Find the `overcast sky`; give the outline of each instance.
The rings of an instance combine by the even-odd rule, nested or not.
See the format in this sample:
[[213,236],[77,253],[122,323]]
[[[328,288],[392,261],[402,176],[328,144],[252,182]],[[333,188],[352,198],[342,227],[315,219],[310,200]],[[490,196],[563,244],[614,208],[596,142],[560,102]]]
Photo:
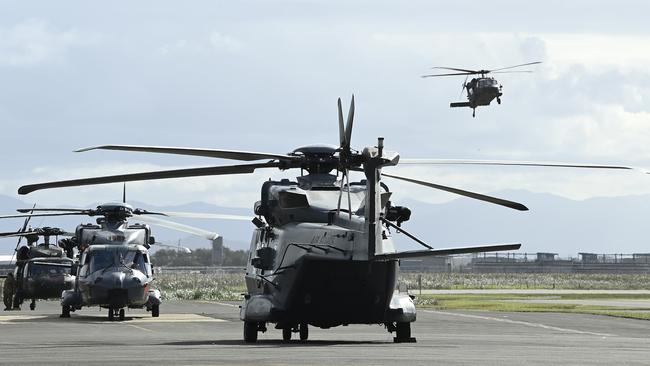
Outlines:
[[[208,147],[285,153],[307,143],[337,142],[336,98],[342,96],[345,110],[353,92],[357,103],[353,145],[359,149],[385,136],[387,149],[399,151],[403,158],[465,158],[620,163],[650,168],[650,27],[647,20],[650,7],[646,1],[553,1],[535,2],[497,1],[471,3],[427,1],[207,1],[175,2],[158,0],[133,2],[41,1],[4,2],[0,16],[0,193],[16,197],[18,185],[40,181],[166,168],[218,165],[230,162],[211,159],[111,152],[71,153],[76,148],[107,143]],[[576,199],[650,193],[650,176],[628,172],[591,172],[556,169],[504,168],[397,168],[393,170],[414,177],[487,193],[511,188],[551,193]],[[128,184],[130,198],[159,205],[199,201],[234,207],[252,207],[263,179],[284,177],[288,173],[264,172],[248,176],[215,177]],[[479,108],[474,120],[469,109],[449,109],[449,102],[459,100],[462,78],[421,79],[434,65],[468,68],[496,68],[539,60],[533,74],[498,74],[504,93],[502,104]],[[41,204],[83,205],[120,198],[121,185],[49,190],[21,198]],[[399,197],[439,203],[456,197],[393,183]]]

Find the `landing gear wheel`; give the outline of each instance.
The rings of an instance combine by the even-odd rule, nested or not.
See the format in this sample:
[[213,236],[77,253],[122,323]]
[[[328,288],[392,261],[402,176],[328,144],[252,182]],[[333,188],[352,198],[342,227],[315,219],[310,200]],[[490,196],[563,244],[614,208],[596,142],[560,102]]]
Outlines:
[[125,319],[125,308],[124,310],[123,308],[119,310],[119,320],[122,321]]
[[20,305],[22,304],[23,300],[20,294],[18,293],[14,296],[13,303],[13,310],[20,310]]
[[244,322],[244,341],[248,343],[254,343],[257,341],[258,335],[258,324],[255,322]]
[[475,109],[473,109],[473,114],[472,115],[474,119],[475,117]]
[[306,323],[301,323],[299,326],[299,337],[301,341],[306,341],[308,338],[308,333],[309,335],[308,328],[308,324]]
[[291,327],[287,327],[282,329],[282,336],[284,341],[290,341],[292,336],[292,331]]
[[411,327],[409,322],[402,323],[396,323],[396,337],[394,337],[394,343],[415,343],[416,339],[411,336]]
[[34,298],[30,304],[30,310],[33,310],[31,311],[35,310],[36,304]]
[[500,104],[501,104],[501,99],[499,98],[497,98],[497,103]]
[[151,307],[151,311],[152,317],[159,317],[160,312],[159,307],[159,305],[154,305]]
[[113,308],[109,308],[108,311],[108,319],[109,321],[113,321],[115,317],[115,312]]
[[70,306],[66,305],[63,305],[62,308],[62,312],[60,316],[62,318],[68,318],[70,317],[70,313],[71,311]]

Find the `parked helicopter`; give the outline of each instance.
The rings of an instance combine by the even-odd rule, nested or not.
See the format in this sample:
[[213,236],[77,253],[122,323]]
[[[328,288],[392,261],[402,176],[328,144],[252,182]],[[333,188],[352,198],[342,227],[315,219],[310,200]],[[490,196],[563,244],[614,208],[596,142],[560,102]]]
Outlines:
[[203,236],[211,240],[217,238],[218,234],[205,230],[157,218],[149,220],[146,215],[167,215],[163,213],[137,209],[125,203],[109,203],[98,206],[96,209],[52,208],[18,209],[19,212],[37,212],[0,216],[2,218],[81,215],[98,216],[97,224],[82,224],[77,227],[73,239],[80,253],[79,262],[72,265],[71,274],[77,276],[74,287],[58,293],[61,298],[62,312],[61,317],[70,317],[70,312],[89,306],[98,306],[108,309],[108,320],[118,319],[123,320],[125,316],[125,308],[146,308],[155,318],[160,315],[161,293],[151,287],[154,273],[148,250],[156,242],[148,225],[128,223],[127,218],[138,215],[139,220],[162,226]]
[[[410,323],[416,321],[416,310],[411,297],[395,290],[399,259],[404,258],[519,249],[519,243],[436,249],[403,228],[401,224],[411,218],[409,208],[391,205],[391,192],[381,177],[388,177],[523,211],[528,209],[523,204],[494,197],[397,175],[384,173],[382,169],[397,165],[401,159],[398,153],[384,150],[384,139],[380,137],[376,146],[366,147],[360,152],[350,148],[355,107],[353,96],[347,121],[344,125],[340,98],[338,103],[339,119],[339,146],[315,145],[301,147],[288,154],[276,154],[231,150],[119,145],[106,145],[82,149],[77,151],[103,149],[189,155],[247,161],[267,160],[259,163],[159,171],[68,180],[27,185],[19,188],[18,194],[27,194],[36,190],[118,182],[173,178],[251,173],[261,168],[298,169],[307,171],[292,182],[287,179],[263,182],[260,201],[255,204],[255,224],[245,279],[247,288],[240,310],[240,317],[244,322],[244,341],[255,342],[260,331],[265,332],[267,323],[275,323],[287,341],[297,331],[301,340],[308,339],[308,325],[324,328],[350,324],[383,324],[389,332],[396,332],[395,342],[413,341]],[[414,240],[427,249],[402,252],[396,251],[391,240],[392,230]],[[627,167],[550,163],[525,165],[632,169]],[[364,173],[365,179],[350,183],[350,171]],[[496,161],[478,164],[507,165],[521,165],[525,163]],[[343,196],[347,197],[347,208],[341,206]],[[436,163],[429,159],[424,164]]]
[[[445,67],[434,67],[434,69],[442,69],[446,70],[459,71],[458,73],[435,74],[423,75],[422,78],[448,76],[465,75],[466,78],[462,85],[461,96],[463,91],[467,90],[467,102],[454,102],[450,103],[450,108],[461,107],[468,107],[473,109],[472,115],[475,117],[475,109],[479,106],[487,106],[496,98],[498,104],[501,104],[502,87],[495,78],[487,77],[486,74],[505,73],[530,73],[533,71],[527,70],[503,71],[514,68],[541,63],[542,62],[533,62],[492,70],[473,70]],[[480,75],[480,77],[474,78],[467,82],[468,75]]]
[[[25,299],[31,299],[30,309],[35,310],[37,299],[59,299],[62,292],[73,288],[75,277],[71,273],[73,262],[72,255],[68,255],[72,250],[66,245],[67,241],[63,239],[56,244],[49,243],[52,236],[69,236],[74,235],[57,228],[46,227],[40,228],[27,228],[27,220],[24,229],[18,232],[0,233],[0,237],[20,237],[17,247],[16,264],[14,270],[7,278],[3,287],[3,294],[5,305],[5,310],[11,309],[20,310],[20,307]],[[20,240],[24,236],[27,240],[27,245],[20,247]],[[37,243],[40,236],[44,237],[44,243]]]

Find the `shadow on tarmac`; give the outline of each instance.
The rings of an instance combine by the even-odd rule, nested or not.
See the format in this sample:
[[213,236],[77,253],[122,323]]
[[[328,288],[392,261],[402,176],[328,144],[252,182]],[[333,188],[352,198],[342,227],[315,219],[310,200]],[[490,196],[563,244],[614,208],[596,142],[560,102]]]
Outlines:
[[316,346],[316,347],[346,345],[379,345],[392,344],[392,342],[382,341],[357,341],[335,340],[320,340],[302,341],[296,340],[292,341],[274,340],[259,340],[254,343],[247,343],[240,339],[238,340],[229,339],[227,340],[214,340],[192,341],[183,341],[163,343],[160,345],[171,346],[192,346],[215,345],[222,345],[226,346],[239,345],[258,347],[303,347],[307,346],[311,347]]

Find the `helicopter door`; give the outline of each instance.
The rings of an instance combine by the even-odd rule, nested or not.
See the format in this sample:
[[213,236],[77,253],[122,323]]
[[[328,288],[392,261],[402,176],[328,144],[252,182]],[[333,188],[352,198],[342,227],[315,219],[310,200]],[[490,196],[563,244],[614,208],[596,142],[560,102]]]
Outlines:
[[89,252],[84,252],[81,257],[80,261],[79,262],[80,268],[78,272],[78,276],[81,277],[86,277],[88,273],[88,257],[87,253]]
[[144,259],[146,274],[147,277],[152,277],[153,275],[152,267],[148,253],[143,253]]

